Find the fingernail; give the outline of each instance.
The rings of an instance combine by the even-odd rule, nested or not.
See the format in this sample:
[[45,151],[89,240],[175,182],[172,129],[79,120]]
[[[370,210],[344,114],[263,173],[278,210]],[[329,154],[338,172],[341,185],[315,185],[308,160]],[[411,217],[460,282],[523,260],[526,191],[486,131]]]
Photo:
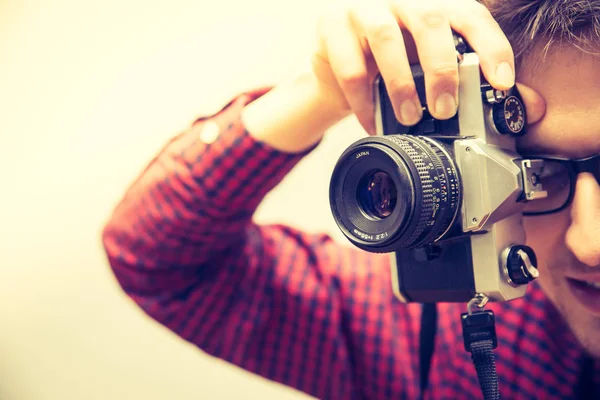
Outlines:
[[401,105],[400,110],[401,118],[403,123],[409,125],[413,125],[417,123],[420,118],[416,104],[410,100],[405,100]]
[[448,118],[452,117],[456,113],[457,107],[457,103],[452,95],[448,93],[442,93],[437,99],[435,103],[435,110],[438,117],[443,118]]
[[508,87],[514,86],[515,82],[515,77],[514,72],[512,68],[508,62],[502,62],[497,66],[496,71],[496,75],[498,82]]

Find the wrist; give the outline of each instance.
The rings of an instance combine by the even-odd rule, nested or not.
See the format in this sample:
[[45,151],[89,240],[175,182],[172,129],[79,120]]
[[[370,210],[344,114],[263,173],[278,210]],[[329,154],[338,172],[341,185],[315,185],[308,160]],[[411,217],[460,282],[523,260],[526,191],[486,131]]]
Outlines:
[[306,73],[288,82],[280,84],[264,95],[246,106],[242,114],[242,121],[251,136],[279,150],[292,153],[301,152],[313,146],[320,141],[326,130],[351,113],[344,100],[335,95],[335,91],[326,87],[311,73]]

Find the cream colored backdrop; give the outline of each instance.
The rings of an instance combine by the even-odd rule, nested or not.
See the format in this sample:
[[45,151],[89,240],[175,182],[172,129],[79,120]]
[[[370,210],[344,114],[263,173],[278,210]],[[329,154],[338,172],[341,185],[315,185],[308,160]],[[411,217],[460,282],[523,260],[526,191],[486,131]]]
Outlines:
[[[137,0],[0,0],[0,172],[2,189],[0,203],[0,400],[188,399],[301,399],[307,396],[255,376],[206,355],[145,316],[119,289],[108,267],[100,241],[100,229],[127,186],[166,140],[202,113],[214,111],[236,93],[249,87],[277,83],[305,67],[310,56],[316,14],[327,2],[323,0],[284,1],[256,0],[183,1],[156,2]],[[331,169],[342,149],[362,134],[354,118],[336,126],[316,152],[307,158],[262,205],[257,217],[260,221],[283,221],[311,230],[326,230],[339,237],[328,210],[327,187]]]

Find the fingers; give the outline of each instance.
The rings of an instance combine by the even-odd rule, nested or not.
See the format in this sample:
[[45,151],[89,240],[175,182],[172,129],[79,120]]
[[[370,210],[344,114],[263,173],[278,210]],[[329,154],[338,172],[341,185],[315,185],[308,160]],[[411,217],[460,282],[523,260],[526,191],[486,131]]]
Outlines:
[[419,122],[422,115],[422,107],[420,103],[404,45],[404,39],[397,21],[387,8],[375,2],[368,5],[357,6],[350,10],[350,18],[357,30],[366,40],[384,82],[397,119],[405,125],[413,125]]
[[458,107],[458,93],[459,79],[457,57],[452,30],[462,35],[478,55],[484,76],[494,88],[507,89],[513,86],[515,81],[513,52],[507,39],[487,9],[474,0],[354,0],[354,5],[332,14],[321,27],[322,62],[330,66],[339,90],[363,127],[370,133],[374,133],[373,79],[378,69],[384,81],[397,119],[404,125],[414,125],[421,119],[423,107],[418,98],[409,62],[414,62],[415,49],[424,74],[427,107],[434,118],[447,119],[455,115]]
[[455,6],[450,9],[447,15],[450,23],[454,30],[464,37],[479,57],[482,71],[486,79],[493,87],[503,90],[511,88],[515,83],[515,75],[514,54],[506,36],[485,6],[475,1],[469,0],[454,1]]
[[327,22],[325,46],[328,54],[328,59],[337,82],[350,106],[361,124],[369,134],[375,134],[374,109],[372,82],[370,81],[366,57],[358,37],[354,32],[349,19],[344,14],[330,18]]
[[416,45],[421,66],[425,76],[427,104],[430,112],[437,119],[448,119],[456,114],[458,103],[458,70],[457,57],[450,22],[444,9],[434,1],[424,2],[417,2],[413,0],[392,0],[391,6],[392,11],[411,33]]

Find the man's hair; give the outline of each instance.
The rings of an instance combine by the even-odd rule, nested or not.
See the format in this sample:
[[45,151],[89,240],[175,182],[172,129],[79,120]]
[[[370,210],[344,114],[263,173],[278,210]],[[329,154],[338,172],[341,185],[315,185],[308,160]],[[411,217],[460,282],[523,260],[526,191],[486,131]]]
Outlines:
[[542,54],[544,58],[553,44],[574,46],[586,53],[599,54],[600,44],[600,0],[483,0],[511,43],[517,64],[524,60],[534,47],[540,46],[543,50]]

